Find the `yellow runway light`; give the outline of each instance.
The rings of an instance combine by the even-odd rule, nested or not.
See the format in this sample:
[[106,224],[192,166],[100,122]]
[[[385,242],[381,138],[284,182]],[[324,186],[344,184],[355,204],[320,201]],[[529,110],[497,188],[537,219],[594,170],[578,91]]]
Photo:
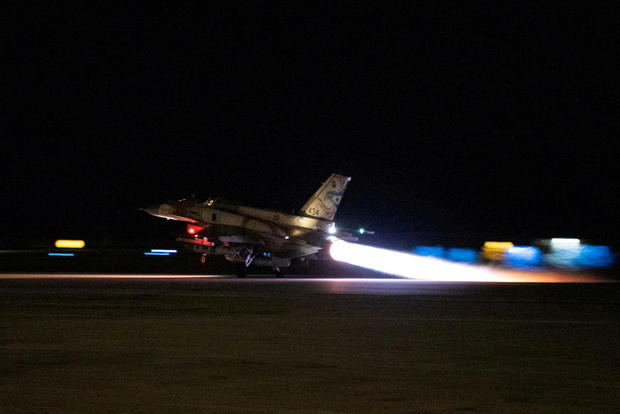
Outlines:
[[74,240],[58,239],[60,240],[56,240],[55,245],[56,248],[69,248],[80,249],[84,247],[85,245],[85,241],[83,240]]
[[511,247],[515,245],[511,242],[488,241],[484,243],[482,250],[482,256],[487,259],[492,260],[502,260],[504,257],[504,251]]
[[492,241],[488,241],[484,243],[484,248],[486,248],[496,250],[505,250],[511,247],[513,247],[513,243],[511,242],[502,242]]

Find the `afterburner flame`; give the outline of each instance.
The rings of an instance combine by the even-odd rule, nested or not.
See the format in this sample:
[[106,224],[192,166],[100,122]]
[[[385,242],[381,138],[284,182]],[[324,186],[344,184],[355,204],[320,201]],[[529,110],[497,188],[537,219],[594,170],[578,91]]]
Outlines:
[[363,245],[351,243],[340,240],[335,240],[330,247],[330,255],[335,260],[374,270],[385,273],[414,279],[431,281],[472,282],[591,282],[596,281],[586,275],[568,274],[561,274],[541,271],[531,272],[492,268],[488,266],[472,265],[461,263],[456,263],[432,257],[416,255]]

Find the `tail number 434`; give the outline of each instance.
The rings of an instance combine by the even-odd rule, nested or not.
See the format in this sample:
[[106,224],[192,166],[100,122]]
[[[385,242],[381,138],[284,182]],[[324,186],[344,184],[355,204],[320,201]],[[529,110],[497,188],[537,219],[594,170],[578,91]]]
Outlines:
[[315,207],[312,207],[307,210],[307,213],[312,216],[318,216],[320,214],[320,210],[319,209]]

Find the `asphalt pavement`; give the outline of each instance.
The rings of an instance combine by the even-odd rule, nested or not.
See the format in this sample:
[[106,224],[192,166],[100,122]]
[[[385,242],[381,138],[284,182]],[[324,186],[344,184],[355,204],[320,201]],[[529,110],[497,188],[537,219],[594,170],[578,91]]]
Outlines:
[[0,276],[1,340],[0,412],[33,412],[288,412],[299,413],[322,412],[619,412],[620,378],[618,351],[620,343],[620,284],[539,284],[429,283],[395,279],[301,278],[285,279],[182,276],[116,275],[30,275]]

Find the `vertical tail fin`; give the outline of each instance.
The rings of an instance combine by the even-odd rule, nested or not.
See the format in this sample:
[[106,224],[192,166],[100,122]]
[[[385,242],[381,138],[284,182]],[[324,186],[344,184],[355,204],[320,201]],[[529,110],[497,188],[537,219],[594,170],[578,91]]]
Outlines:
[[333,173],[329,177],[307,202],[305,203],[300,212],[303,215],[311,217],[333,221],[335,214],[346,189],[347,185],[351,178],[346,176]]

